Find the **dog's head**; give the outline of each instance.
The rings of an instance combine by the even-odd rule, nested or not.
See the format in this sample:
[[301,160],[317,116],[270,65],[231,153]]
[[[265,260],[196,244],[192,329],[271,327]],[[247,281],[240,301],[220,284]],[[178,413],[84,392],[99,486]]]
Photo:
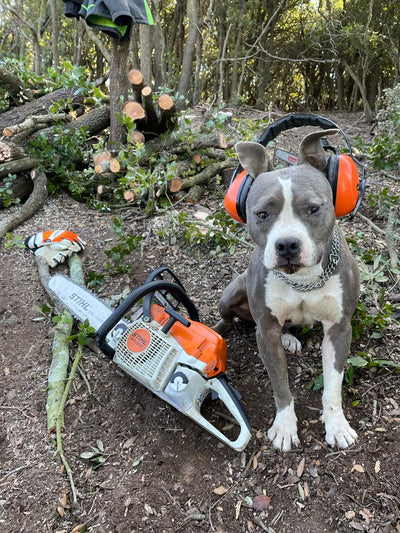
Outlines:
[[315,132],[305,137],[301,143],[297,166],[269,171],[271,167],[266,150],[261,144],[253,142],[240,142],[235,145],[241,165],[252,176],[256,178],[250,189],[246,204],[247,223],[251,238],[264,252],[264,263],[267,269],[278,269],[290,274],[304,267],[310,267],[320,263],[331,239],[335,220],[335,214],[331,187],[324,173],[327,164],[326,155],[319,138],[338,132],[334,129]]

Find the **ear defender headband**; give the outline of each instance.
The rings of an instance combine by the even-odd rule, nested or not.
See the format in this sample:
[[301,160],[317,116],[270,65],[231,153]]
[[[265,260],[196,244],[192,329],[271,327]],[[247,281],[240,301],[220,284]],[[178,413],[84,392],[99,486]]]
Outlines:
[[[257,142],[265,146],[282,132],[291,129],[304,126],[317,126],[323,129],[335,128],[340,132],[346,143],[349,154],[339,154],[337,150],[328,145],[323,148],[334,151],[328,158],[325,173],[332,189],[336,217],[349,215],[353,217],[359,209],[364,194],[366,183],[365,168],[353,155],[349,139],[340,127],[329,119],[314,114],[292,114],[281,118],[267,127]],[[246,222],[246,204],[247,196],[254,179],[239,163],[232,176],[229,188],[226,194],[224,203],[226,211],[236,220],[240,222]],[[359,176],[358,167],[361,171],[361,179]]]

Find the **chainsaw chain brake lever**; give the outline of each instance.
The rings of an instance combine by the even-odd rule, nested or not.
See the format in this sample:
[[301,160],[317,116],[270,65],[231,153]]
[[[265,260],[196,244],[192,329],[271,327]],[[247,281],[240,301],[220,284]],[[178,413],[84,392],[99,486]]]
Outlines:
[[[177,310],[181,302],[175,298],[172,298],[170,293],[165,290],[160,290],[155,294],[147,294],[143,299],[143,315],[145,321],[151,321],[150,310],[153,299],[155,299],[158,303],[164,307],[170,306]],[[181,287],[183,291],[186,291],[183,285],[177,276],[167,267],[159,267],[151,272],[147,278],[144,284],[145,285],[157,280],[162,281],[171,281]]]
[[[169,281],[161,280],[155,280],[141,286],[136,289],[117,307],[100,327],[96,335],[96,340],[100,348],[106,355],[112,359],[116,351],[107,343],[106,338],[108,334],[115,326],[129,311],[139,300],[143,299],[143,304],[147,307],[151,301],[151,295],[153,295],[158,291],[164,291],[171,295],[185,307],[191,320],[198,321],[199,316],[195,305],[181,285]],[[150,309],[143,309],[144,320],[150,314]],[[150,295],[150,299],[144,300],[145,295]]]

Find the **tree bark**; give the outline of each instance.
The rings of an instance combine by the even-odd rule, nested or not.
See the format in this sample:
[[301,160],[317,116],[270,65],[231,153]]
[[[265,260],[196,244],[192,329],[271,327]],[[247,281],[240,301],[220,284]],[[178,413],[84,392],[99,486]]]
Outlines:
[[[196,42],[198,37],[198,24],[199,26],[198,7],[197,0],[187,0],[187,15],[189,23],[188,35],[185,46],[183,57],[181,74],[178,86],[178,93],[186,98],[189,91],[192,72],[192,66]],[[178,107],[182,108],[184,104],[184,100],[181,100]]]
[[[69,131],[83,127],[85,127],[88,135],[89,136],[95,135],[101,132],[110,125],[110,107],[103,107],[101,108],[95,108],[79,117],[64,128],[64,131]],[[47,128],[31,136],[31,138],[35,138],[38,135],[45,135],[49,140],[54,139],[55,134],[53,128]]]
[[21,100],[31,100],[31,97],[29,93],[25,88],[23,82],[14,74],[10,71],[4,67],[0,66],[0,86],[4,88],[8,93],[14,102],[18,105]]
[[119,41],[116,39],[111,39],[111,54],[110,77],[110,129],[109,144],[111,149],[118,149],[125,141],[126,130],[123,124],[121,124],[120,118],[122,114],[122,105],[127,101],[129,81],[127,77],[128,65],[129,41]]
[[33,183],[33,191],[26,203],[19,207],[17,211],[0,223],[0,239],[4,237],[7,233],[32,216],[43,206],[47,197],[47,179],[45,174],[32,171],[31,176]]
[[59,102],[63,103],[63,110],[68,108],[68,101],[72,100],[72,107],[82,105],[83,101],[83,96],[79,95],[75,95],[76,89],[74,88],[62,88],[45,95],[35,100],[29,102],[19,107],[13,108],[1,114],[0,115],[0,132],[7,126],[20,123],[26,119],[34,115],[38,115],[48,113],[51,106],[56,103]]

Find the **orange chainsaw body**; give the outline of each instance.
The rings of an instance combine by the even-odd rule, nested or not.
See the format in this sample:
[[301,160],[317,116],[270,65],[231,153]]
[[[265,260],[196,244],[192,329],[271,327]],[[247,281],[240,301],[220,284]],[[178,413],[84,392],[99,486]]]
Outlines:
[[[185,326],[179,322],[174,323],[169,332],[182,347],[185,352],[206,364],[203,370],[207,377],[211,378],[221,373],[225,373],[227,361],[227,346],[225,340],[217,333],[209,327],[199,322],[189,320],[190,327]],[[161,305],[154,304],[151,309],[152,318],[164,326],[168,321],[170,316]]]

